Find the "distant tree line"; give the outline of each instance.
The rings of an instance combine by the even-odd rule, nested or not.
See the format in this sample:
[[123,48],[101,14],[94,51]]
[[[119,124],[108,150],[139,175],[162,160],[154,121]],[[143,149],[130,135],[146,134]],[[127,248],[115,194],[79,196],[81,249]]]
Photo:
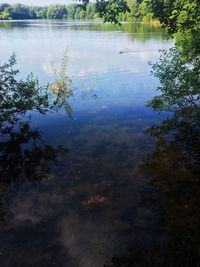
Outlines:
[[11,5],[4,3],[0,5],[0,19],[55,19],[91,19],[98,18],[98,15],[95,9],[95,5],[94,3],[90,3],[86,6],[82,4],[78,4],[60,5],[58,5],[60,4],[41,7],[42,6],[28,6],[21,4],[17,4]]
[[[15,20],[22,19],[92,19],[98,19],[103,17],[107,21],[115,22],[118,21],[131,21],[138,20],[149,21],[153,19],[153,15],[148,6],[145,0],[137,0],[107,1],[101,0],[96,3],[84,3],[86,2],[65,5],[55,4],[57,5],[41,6],[28,6],[21,4],[16,4],[12,5],[5,3],[0,4],[0,19],[11,19]],[[107,9],[111,12],[106,12]],[[115,15],[115,9],[117,13]]]

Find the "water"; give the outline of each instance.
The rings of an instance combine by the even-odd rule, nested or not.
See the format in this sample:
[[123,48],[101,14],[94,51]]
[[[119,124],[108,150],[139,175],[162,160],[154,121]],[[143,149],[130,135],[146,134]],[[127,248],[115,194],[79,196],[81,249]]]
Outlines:
[[[159,220],[159,207],[150,201],[145,201],[145,193],[150,192],[154,197],[157,193],[155,188],[149,184],[149,176],[141,170],[141,165],[153,151],[155,144],[153,139],[144,133],[144,130],[160,120],[161,116],[146,107],[146,103],[155,95],[158,82],[150,73],[149,61],[155,62],[158,58],[160,49],[167,49],[173,45],[173,41],[167,39],[162,29],[140,24],[126,24],[121,27],[88,22],[36,21],[0,22],[0,40],[1,62],[6,61],[12,53],[16,53],[18,65],[20,72],[19,77],[24,78],[31,72],[39,78],[41,85],[55,80],[52,64],[58,69],[65,48],[68,50],[69,61],[66,74],[72,79],[75,90],[74,95],[67,100],[72,110],[71,117],[62,109],[57,113],[48,114],[44,116],[33,112],[30,126],[39,132],[42,140],[52,148],[62,145],[67,151],[49,152],[51,158],[47,159],[41,177],[39,169],[45,157],[43,149],[29,157],[20,154],[20,148],[27,146],[32,151],[30,143],[31,137],[24,141],[13,140],[10,160],[9,181],[5,179],[1,182],[0,209],[1,226],[0,233],[0,266],[61,266],[65,267],[142,266],[164,266],[155,254],[164,255],[159,251],[167,235]],[[26,174],[17,169],[19,156],[33,166]],[[38,149],[44,147],[39,141]]]

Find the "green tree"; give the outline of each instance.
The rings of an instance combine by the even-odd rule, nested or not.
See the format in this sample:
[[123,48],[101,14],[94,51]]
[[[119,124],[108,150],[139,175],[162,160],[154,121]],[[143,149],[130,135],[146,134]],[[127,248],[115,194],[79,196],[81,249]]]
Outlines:
[[6,9],[10,8],[12,6],[6,3],[2,3],[1,5],[0,3],[0,12],[2,12]]
[[85,11],[83,10],[81,10],[79,14],[79,18],[83,20],[84,18],[85,20]]
[[8,10],[4,10],[3,12],[0,12],[0,19],[4,19],[5,20],[10,18],[10,14]]
[[130,9],[126,1],[127,0],[107,0],[109,1],[101,0],[97,0],[96,5],[96,9],[99,13],[101,18],[102,17],[105,23],[106,22],[119,23],[118,18],[119,14],[121,13],[130,12]]
[[29,19],[36,18],[36,14],[34,10],[31,10],[30,12],[30,8],[24,5],[20,4],[15,4],[14,6],[13,4],[11,11],[11,15],[12,19]]
[[169,50],[162,53],[158,62],[152,65],[152,74],[159,79],[160,83],[158,90],[160,94],[151,100],[148,105],[155,110],[160,111],[167,111],[172,112],[176,114],[182,112],[188,113],[188,106],[190,112],[192,106],[188,104],[192,104],[195,109],[200,109],[200,61],[197,57],[189,64],[181,58],[181,52],[178,47],[174,47]]
[[199,0],[148,0],[148,4],[154,14],[154,17],[158,18],[161,22],[167,29],[170,35],[171,35],[177,39],[177,43],[182,51],[182,55],[184,55],[186,59],[191,59],[195,57],[199,57],[200,51],[200,5]]
[[143,0],[139,6],[138,8],[137,17],[144,21],[148,21],[152,20],[153,16],[153,14],[150,9],[148,5],[148,2],[145,0]]
[[70,19],[74,19],[75,17],[76,9],[76,5],[74,4],[71,4],[67,5],[66,9],[67,7],[68,17]]
[[47,14],[47,18],[50,19],[62,19],[67,18],[67,10],[65,6],[63,5],[52,5],[48,7]]
[[89,19],[93,19],[96,13],[96,8],[95,3],[89,3],[86,8],[86,18]]
[[74,16],[75,19],[80,19],[80,14],[83,10],[84,11],[82,6],[81,5],[77,5],[76,8],[76,12]]
[[47,17],[47,15],[48,7],[36,7],[35,10],[36,10],[36,14],[37,18],[46,19]]

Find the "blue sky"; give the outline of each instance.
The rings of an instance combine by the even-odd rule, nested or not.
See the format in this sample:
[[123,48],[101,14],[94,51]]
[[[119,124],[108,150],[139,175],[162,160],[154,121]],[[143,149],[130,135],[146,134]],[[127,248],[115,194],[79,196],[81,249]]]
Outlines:
[[66,4],[71,2],[75,2],[71,0],[0,0],[0,3],[7,3],[11,4],[18,3],[22,3],[28,5],[38,5],[42,6],[44,5],[55,4],[59,3],[62,4]]

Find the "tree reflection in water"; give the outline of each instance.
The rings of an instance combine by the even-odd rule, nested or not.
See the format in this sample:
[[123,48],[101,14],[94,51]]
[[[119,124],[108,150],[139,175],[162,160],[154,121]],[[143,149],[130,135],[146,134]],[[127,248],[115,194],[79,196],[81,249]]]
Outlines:
[[200,136],[200,123],[199,110],[193,110],[190,117],[178,116],[163,121],[160,126],[149,128],[148,133],[157,139],[157,143],[155,149],[150,158],[146,160],[142,166],[142,171],[150,177],[150,183],[158,189],[158,195],[151,198],[159,208],[160,212],[160,219],[161,225],[167,234],[167,238],[158,254],[166,267],[170,261],[171,266],[198,266],[200,256],[199,247],[200,199]]
[[[52,100],[47,87],[40,87],[38,80],[31,75],[30,74],[26,80],[17,80],[16,77],[19,71],[15,69],[16,60],[14,54],[6,64],[0,65],[0,219],[5,220],[4,200],[8,201],[12,194],[17,193],[23,183],[27,181],[34,182],[38,182],[45,178],[47,179],[50,174],[50,162],[57,162],[58,156],[61,152],[67,152],[62,146],[53,147],[42,140],[42,132],[38,129],[34,129],[31,123],[31,115],[26,112],[34,111],[45,114],[51,110],[57,109],[57,104],[59,101],[59,107],[62,106],[58,96],[56,96],[56,100]],[[68,114],[72,110],[68,109]],[[68,94],[65,101],[67,101]],[[62,93],[62,99],[64,96]]]
[[141,247],[133,247],[127,255],[123,257],[114,257],[110,265],[104,266],[121,267],[130,267],[139,266],[143,267],[158,266],[190,266],[195,267],[199,266],[200,252],[199,247],[200,233],[199,229],[200,221],[200,122],[200,86],[199,73],[200,61],[196,57],[191,64],[186,63],[182,60],[177,48],[173,48],[168,52],[164,52],[158,62],[153,67],[155,76],[159,78],[160,82],[160,95],[155,97],[149,102],[149,106],[158,111],[168,111],[172,113],[158,125],[152,126],[145,131],[157,140],[153,153],[141,164],[141,171],[149,177],[149,184],[155,188],[156,192],[145,194],[145,199],[158,207],[159,213],[159,223],[165,238],[160,245],[153,245],[147,250]]

